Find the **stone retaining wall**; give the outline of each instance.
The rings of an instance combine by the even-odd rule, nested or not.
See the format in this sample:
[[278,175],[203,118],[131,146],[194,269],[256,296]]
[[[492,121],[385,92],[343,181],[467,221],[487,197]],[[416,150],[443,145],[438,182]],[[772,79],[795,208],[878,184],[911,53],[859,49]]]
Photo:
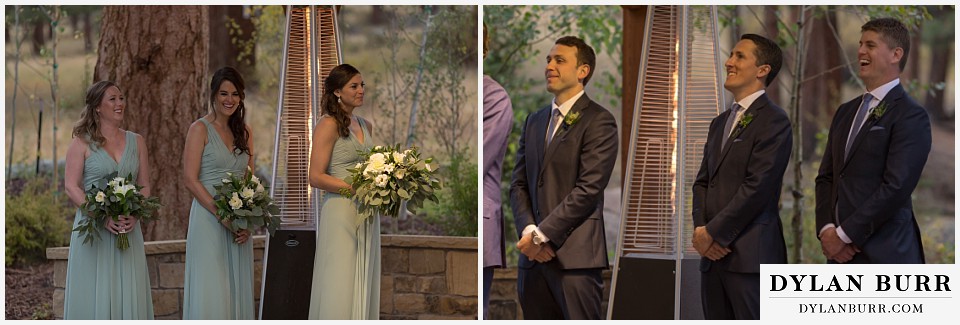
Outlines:
[[[496,269],[494,273],[494,280],[491,288],[489,308],[486,319],[497,320],[517,320],[522,319],[522,311],[517,294],[517,267]],[[612,271],[609,269],[603,271],[602,276],[604,282],[604,286],[602,296],[602,316],[606,318],[606,314],[611,284]]]
[[[450,237],[383,235],[381,239],[382,255],[382,266],[380,319],[476,319],[478,307],[477,237]],[[186,245],[185,240],[146,242],[145,247],[156,319],[182,319],[184,268]],[[47,258],[54,261],[54,280],[53,311],[57,319],[62,319],[65,282],[69,247],[58,247],[47,249]],[[259,307],[263,254],[265,243],[265,236],[254,236],[255,287],[254,298]]]

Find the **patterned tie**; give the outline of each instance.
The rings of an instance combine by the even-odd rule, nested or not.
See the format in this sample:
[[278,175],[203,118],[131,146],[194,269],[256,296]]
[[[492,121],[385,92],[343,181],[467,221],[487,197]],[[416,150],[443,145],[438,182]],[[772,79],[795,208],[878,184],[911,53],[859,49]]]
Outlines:
[[548,146],[552,140],[552,139],[555,134],[555,129],[562,115],[558,108],[554,108],[552,112],[551,118],[548,126],[547,135],[547,140],[546,142]]
[[726,124],[724,130],[724,136],[722,140],[722,144],[721,148],[725,147],[725,145],[734,127],[735,121],[736,123],[738,113],[742,107],[738,103],[734,103],[730,109],[730,113]]
[[869,105],[874,97],[870,93],[866,93],[863,97],[862,102],[858,110],[854,121],[850,128],[850,133],[848,136],[847,142],[845,148],[845,159],[849,159],[850,151],[852,145],[857,136],[862,125],[865,117],[869,111]]

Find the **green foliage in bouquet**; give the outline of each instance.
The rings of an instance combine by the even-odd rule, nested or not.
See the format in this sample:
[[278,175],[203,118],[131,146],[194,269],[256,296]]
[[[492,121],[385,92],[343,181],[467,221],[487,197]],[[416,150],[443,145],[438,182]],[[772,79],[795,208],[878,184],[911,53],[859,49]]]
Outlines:
[[[86,200],[81,209],[87,217],[79,222],[77,227],[72,230],[77,231],[84,239],[83,243],[87,244],[100,239],[99,229],[103,228],[106,223],[106,218],[111,218],[115,221],[119,221],[119,216],[133,216],[145,224],[156,219],[156,213],[161,206],[158,197],[146,197],[141,193],[142,187],[134,183],[131,175],[124,177],[118,177],[116,171],[95,182],[85,193]],[[117,248],[124,250],[130,246],[126,233],[119,233],[117,240]]]
[[222,220],[226,219],[231,221],[231,231],[235,232],[242,229],[252,229],[258,227],[265,227],[272,236],[279,227],[281,221],[279,216],[280,210],[269,195],[267,190],[249,168],[241,178],[228,172],[228,179],[221,179],[222,185],[214,185],[215,191],[214,202],[217,208],[217,217]]
[[[360,152],[361,162],[349,169],[351,176],[347,181],[352,184],[355,193],[352,197],[358,207],[358,213],[364,217],[369,217],[375,214],[397,216],[403,201],[407,201],[407,208],[415,211],[426,200],[437,202],[437,191],[442,187],[436,175],[438,165],[433,163],[433,158],[421,159],[417,146],[401,151],[399,144],[392,146],[377,146],[370,150]],[[346,197],[351,197],[347,192],[341,191]]]

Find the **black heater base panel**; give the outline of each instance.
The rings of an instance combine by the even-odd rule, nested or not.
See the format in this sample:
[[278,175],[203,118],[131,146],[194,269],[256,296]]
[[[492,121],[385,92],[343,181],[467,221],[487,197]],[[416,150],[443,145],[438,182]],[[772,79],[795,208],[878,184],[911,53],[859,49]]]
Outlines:
[[[676,275],[677,265],[675,260],[621,257],[619,261],[619,267],[611,319],[653,320],[670,320],[675,319]],[[680,319],[703,319],[700,297],[700,284],[699,259],[683,259],[681,263],[680,306]]]
[[267,264],[264,269],[266,273],[265,282],[263,287],[262,310],[261,320],[307,320],[309,312],[316,244],[316,232],[312,230],[277,230],[270,240],[267,255]]

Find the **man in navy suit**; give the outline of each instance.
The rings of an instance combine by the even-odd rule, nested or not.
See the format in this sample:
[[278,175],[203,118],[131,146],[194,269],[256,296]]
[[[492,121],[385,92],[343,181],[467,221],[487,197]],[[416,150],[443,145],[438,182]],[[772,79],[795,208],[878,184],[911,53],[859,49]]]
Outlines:
[[889,17],[869,21],[862,26],[858,52],[859,74],[866,88],[865,92],[839,107],[832,121],[826,147],[816,181],[816,225],[823,252],[830,262],[843,263],[925,263],[919,230],[912,207],[911,195],[917,184],[931,148],[931,134],[929,118],[925,110],[908,95],[900,84],[899,77],[906,63],[910,48],[908,31],[901,22]]
[[603,191],[609,180],[618,154],[618,134],[616,121],[612,114],[587,96],[583,90],[596,66],[595,51],[578,37],[567,36],[557,40],[547,57],[544,73],[547,90],[555,96],[553,102],[527,117],[520,140],[510,194],[519,239],[517,246],[520,251],[518,278],[518,294],[525,319],[600,319],[603,282],[600,274],[608,265],[603,222]]
[[732,93],[735,101],[728,110],[716,117],[711,123],[701,165],[693,186],[694,248],[701,254],[701,296],[705,319],[759,319],[760,263],[786,263],[786,252],[778,206],[783,176],[792,149],[792,128],[786,113],[768,98],[764,90],[776,77],[782,62],[781,49],[772,41],[756,34],[745,34],[735,46],[725,65],[727,75],[723,86]]

